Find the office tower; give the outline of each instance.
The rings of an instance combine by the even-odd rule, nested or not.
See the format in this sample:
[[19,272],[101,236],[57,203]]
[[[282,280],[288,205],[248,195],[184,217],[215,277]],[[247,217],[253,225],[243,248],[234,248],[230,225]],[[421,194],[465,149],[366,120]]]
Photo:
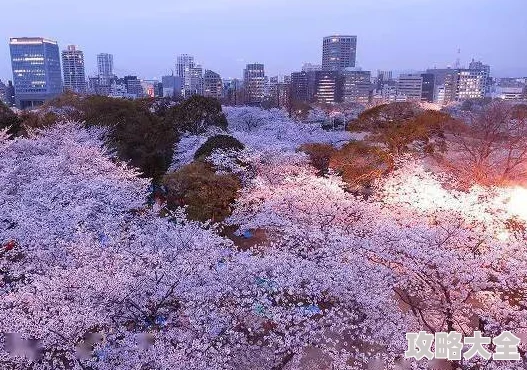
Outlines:
[[378,80],[386,82],[387,81],[393,80],[393,72],[391,71],[381,70],[377,70],[377,78]]
[[111,54],[105,53],[101,53],[97,55],[98,75],[101,76],[113,76],[113,55]]
[[371,77],[371,71],[363,71],[359,69],[347,68],[342,72],[343,84],[343,101],[364,104],[369,103],[370,98],[370,94],[372,90]]
[[490,75],[490,66],[484,64],[480,61],[475,61],[473,58],[469,65],[469,70],[479,71],[483,76],[485,85],[485,95],[489,95],[491,91],[492,81],[492,79]]
[[101,85],[110,85],[111,80],[114,78],[113,66],[114,68],[113,59],[113,55],[106,53],[102,53],[97,55],[98,75],[100,81],[99,81]]
[[313,102],[315,95],[315,71],[311,72],[293,72],[291,75],[291,81],[290,85],[291,93],[291,100],[293,103],[300,102]]
[[66,50],[62,50],[62,62],[64,85],[65,90],[69,90],[78,93],[86,93],[86,84],[85,71],[84,56],[82,51],[77,49],[75,45],[69,45]]
[[323,37],[323,49],[322,66],[324,70],[333,71],[339,71],[349,67],[355,67],[356,61],[356,56],[357,36],[344,36],[334,35],[334,36]]
[[392,71],[389,71],[377,70],[377,76],[374,81],[375,85],[375,89],[379,92],[383,91],[383,86],[387,84],[392,85],[393,84]]
[[203,70],[201,65],[195,65],[190,71],[191,80],[190,89],[190,95],[203,95],[203,83],[204,85],[203,76]]
[[246,68],[244,71],[244,82],[246,98],[246,104],[252,105],[256,104],[260,104],[264,99],[265,95],[266,81],[265,73],[263,64],[253,63],[255,64],[247,64]]
[[488,75],[486,71],[482,70],[470,69],[458,69],[457,83],[457,87],[456,100],[461,101],[469,99],[475,99],[484,98],[486,94],[487,78]]
[[274,76],[269,79],[269,96],[272,108],[273,107],[281,108],[289,106],[290,86],[290,82],[286,82],[285,76],[282,80],[279,76]]
[[435,68],[433,69],[428,69],[425,73],[434,75],[434,102],[444,105],[448,104],[456,100],[457,93],[458,69],[447,68],[439,69]]
[[224,79],[223,82],[224,97],[223,101],[228,105],[232,105],[236,106],[245,104],[245,90],[243,85],[243,81],[236,79]]
[[169,75],[162,77],[162,81],[163,97],[178,98],[182,96],[183,80],[180,76]]
[[318,103],[325,103],[329,104],[338,103],[342,102],[343,82],[342,76],[339,72],[335,71],[316,71],[315,74],[315,101]]
[[434,101],[435,85],[435,77],[433,74],[429,73],[423,73],[421,74],[422,80],[422,90],[421,101],[426,102],[433,103]]
[[420,74],[400,74],[397,84],[397,94],[401,96],[405,96],[407,101],[421,101],[422,96],[423,78]]
[[62,84],[59,48],[57,42],[39,37],[10,38],[10,48],[16,103],[18,107],[23,109],[41,105],[46,101],[58,96],[62,93]]
[[183,84],[183,93],[184,97],[188,97],[188,96],[192,95],[192,80],[193,70],[195,66],[194,57],[190,55],[186,54],[182,54],[177,57],[176,68],[176,76],[181,77]]
[[138,76],[125,76],[124,79],[124,85],[126,86],[126,90],[127,94],[133,95],[137,98],[139,98],[143,97],[143,88],[141,84],[141,81],[136,77]]
[[219,74],[210,70],[205,70],[203,81],[204,81],[203,95],[207,97],[212,97],[218,99],[223,98],[223,83],[221,78]]

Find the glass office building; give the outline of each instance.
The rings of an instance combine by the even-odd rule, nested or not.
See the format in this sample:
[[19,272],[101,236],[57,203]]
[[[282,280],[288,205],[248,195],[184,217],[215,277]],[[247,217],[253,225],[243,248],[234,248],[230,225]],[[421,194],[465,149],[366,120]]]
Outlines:
[[343,36],[335,35],[333,36],[328,36],[323,38],[323,51],[322,66],[323,70],[334,71],[340,71],[346,68],[355,67],[356,61],[357,36]]
[[16,103],[19,108],[24,109],[41,105],[46,101],[54,98],[62,93],[62,81],[59,49],[57,42],[43,38],[36,37],[10,38],[10,47]]

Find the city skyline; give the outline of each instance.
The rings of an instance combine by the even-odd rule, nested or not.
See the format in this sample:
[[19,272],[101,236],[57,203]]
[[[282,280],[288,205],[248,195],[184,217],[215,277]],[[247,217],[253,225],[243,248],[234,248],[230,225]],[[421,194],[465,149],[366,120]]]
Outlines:
[[[382,0],[370,5],[364,2],[344,5],[335,0],[316,7],[296,0],[284,5],[274,0],[264,3],[218,0],[214,2],[207,0],[194,4],[161,1],[155,9],[140,5],[124,6],[121,0],[108,5],[108,11],[119,8],[119,14],[110,22],[103,17],[93,18],[97,0],[69,10],[84,15],[84,21],[74,17],[75,27],[66,26],[57,7],[31,3],[33,11],[27,12],[28,22],[18,22],[15,17],[6,18],[0,34],[4,39],[5,57],[0,59],[0,80],[12,79],[7,41],[9,37],[35,36],[47,37],[57,41],[62,51],[70,44],[78,45],[85,55],[86,75],[95,75],[97,67],[96,54],[111,53],[115,58],[115,73],[119,75],[137,75],[143,78],[158,78],[171,72],[177,56],[186,53],[194,56],[197,64],[219,73],[223,77],[241,77],[247,63],[264,63],[268,75],[287,75],[300,69],[303,63],[321,64],[322,37],[334,34],[357,35],[357,66],[368,70],[423,71],[428,68],[454,66],[459,47],[461,64],[467,66],[471,59],[481,60],[493,67],[492,74],[498,77],[527,75],[527,51],[519,46],[527,33],[527,25],[522,18],[527,6],[524,1],[508,0],[507,6],[486,0],[480,1],[469,0],[459,4],[453,1],[436,2],[425,0],[408,0],[403,4]],[[27,0],[14,4],[6,4],[7,14],[15,14]],[[138,21],[143,27],[121,30],[118,25]],[[206,21],[208,32],[198,26]],[[59,5],[64,0],[55,0],[52,5]],[[340,6],[339,13],[333,10]],[[497,23],[501,27],[490,27]]]

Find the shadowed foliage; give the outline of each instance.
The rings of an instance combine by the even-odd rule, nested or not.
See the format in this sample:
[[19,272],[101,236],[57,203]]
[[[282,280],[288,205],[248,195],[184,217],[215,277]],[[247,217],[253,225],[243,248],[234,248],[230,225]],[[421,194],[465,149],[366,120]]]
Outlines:
[[299,150],[309,155],[311,165],[317,169],[317,173],[320,177],[328,173],[330,160],[331,158],[338,150],[331,145],[319,143],[315,143],[311,144],[305,144],[300,146]]
[[195,161],[183,167],[174,173],[168,174],[164,177],[163,182],[167,190],[167,206],[172,209],[179,207],[186,206],[187,215],[190,219],[202,221],[212,220],[214,222],[218,222],[223,220],[231,214],[232,208],[232,204],[236,198],[241,185],[239,179],[235,176],[230,174],[224,175],[216,174],[212,165],[199,161]]
[[20,134],[22,128],[21,125],[21,120],[10,108],[0,101],[0,129],[8,129],[8,135],[16,136]]
[[200,96],[192,96],[184,101],[180,104],[170,108],[166,113],[165,120],[179,132],[189,132],[193,134],[203,134],[209,127],[214,126],[225,130],[227,127],[227,121],[225,115],[223,114],[221,104],[217,99]]
[[213,151],[218,149],[225,150],[233,150],[238,151],[244,149],[244,145],[234,137],[227,135],[217,135],[208,139],[196,152],[194,156],[195,159],[202,159],[207,157],[212,154]]
[[336,152],[331,156],[329,165],[341,175],[343,180],[347,183],[350,191],[359,191],[372,185],[373,181],[389,171],[393,168],[393,161],[391,155],[378,147],[370,146],[362,142],[351,142],[346,145]]
[[446,127],[452,126],[454,120],[447,113],[431,110],[423,110],[413,103],[392,103],[375,107],[360,114],[358,118],[350,123],[349,127],[350,131],[366,131],[371,132],[369,140],[383,144],[391,154],[398,155],[410,151],[432,154],[437,151],[442,152],[447,149],[444,138],[444,131]]

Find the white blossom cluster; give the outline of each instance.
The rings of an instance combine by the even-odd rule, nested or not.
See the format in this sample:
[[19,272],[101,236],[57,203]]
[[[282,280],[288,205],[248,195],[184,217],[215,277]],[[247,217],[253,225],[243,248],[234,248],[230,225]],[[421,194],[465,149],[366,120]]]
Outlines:
[[[404,363],[405,333],[423,330],[432,333],[453,330],[468,335],[477,329],[492,337],[507,329],[521,336],[527,328],[527,260],[525,233],[521,231],[522,207],[516,206],[523,193],[514,190],[475,188],[465,193],[445,185],[449,180],[409,160],[376,186],[375,196],[365,199],[347,193],[339,176],[318,177],[305,154],[297,152],[298,146],[310,142],[338,143],[351,137],[288,120],[281,112],[244,108],[228,108],[229,132],[247,147],[241,152],[216,152],[208,159],[245,179],[228,224],[254,233],[252,244],[242,246],[221,235],[221,227],[187,221],[183,210],[161,217],[145,205],[148,185],[133,169],[119,163],[102,145],[103,130],[87,130],[74,123],[59,124],[28,138],[9,139],[0,132],[0,369],[87,369],[91,370],[136,369],[428,369],[427,362]],[[520,364],[477,359],[455,365],[462,369],[523,369],[527,364],[524,356]],[[186,137],[181,143],[175,162],[191,158],[203,139]],[[512,230],[511,220],[519,222]]]

